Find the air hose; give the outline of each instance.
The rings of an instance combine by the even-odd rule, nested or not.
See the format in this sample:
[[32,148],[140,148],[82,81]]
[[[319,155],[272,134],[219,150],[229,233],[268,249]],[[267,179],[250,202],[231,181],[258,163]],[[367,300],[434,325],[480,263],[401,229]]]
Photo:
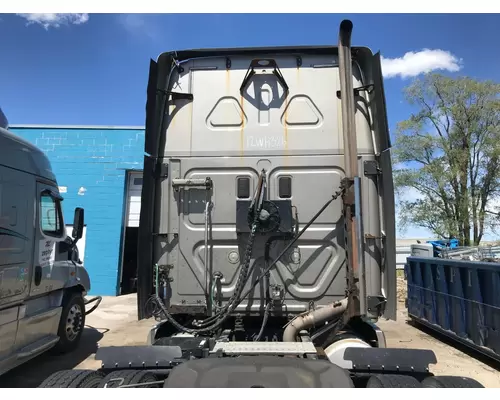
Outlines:
[[[197,329],[188,328],[180,324],[174,319],[165,306],[161,298],[156,293],[154,298],[163,313],[169,322],[173,324],[176,328],[182,331],[193,334],[199,333],[210,332],[219,327],[230,315],[233,311],[251,292],[255,287],[266,275],[270,270],[281,258],[289,249],[303,234],[309,227],[323,212],[329,205],[341,195],[343,191],[339,190],[322,207],[291,241],[276,258],[273,262],[269,264],[257,279],[253,283],[247,292],[238,299],[225,307],[226,311],[217,321],[210,325]],[[251,239],[255,234],[258,222],[252,226],[252,234],[250,235]],[[249,244],[253,244],[253,240],[249,240]],[[247,255],[248,251],[249,246],[247,248]]]
[[[181,331],[194,333],[210,331],[221,325],[221,324],[233,310],[232,304],[237,301],[241,294],[247,281],[247,277],[253,248],[253,244],[258,226],[259,221],[258,219],[261,209],[264,196],[265,180],[265,170],[260,173],[258,185],[251,202],[250,208],[254,208],[254,222],[252,226],[251,232],[245,253],[244,262],[238,280],[235,291],[226,305],[219,310],[216,314],[198,324],[205,326],[211,324],[207,328],[197,329],[192,329],[184,327],[175,321],[169,313],[158,293],[158,281],[156,293],[146,303],[146,308],[152,299],[170,322]],[[169,88],[174,69],[179,67],[182,64],[190,60],[184,60],[180,62],[174,62],[167,79],[166,88]],[[159,310],[153,305],[152,315],[156,317],[160,314]],[[219,319],[213,324],[211,323]]]
[[264,192],[267,187],[265,177],[265,170],[262,170],[259,179],[258,183],[249,207],[249,211],[253,209],[253,220],[252,227],[240,273],[238,279],[235,290],[225,306],[221,307],[214,315],[202,321],[196,321],[192,324],[199,328],[205,327],[211,324],[219,318],[226,314],[227,310],[231,307],[232,303],[239,300],[242,292],[248,280],[249,276],[250,263],[253,249],[253,245],[259,222],[259,215],[262,208],[264,197]]
[[[208,321],[202,321],[205,323],[203,327],[197,328],[189,328],[182,325],[175,320],[166,307],[158,294],[154,294],[154,299],[169,322],[180,331],[192,334],[196,334],[210,332],[221,326],[223,322],[227,319],[241,301],[238,299],[244,287],[244,284],[240,284],[238,289],[232,297],[236,299],[231,302],[228,306],[221,310],[221,315],[212,324],[208,324]],[[246,254],[245,261],[251,257],[253,246],[253,240],[255,236],[256,228],[256,224],[254,224],[247,249]],[[246,280],[247,266],[244,273],[241,274],[238,283],[242,283]]]
[[[246,285],[254,241],[259,222],[258,218],[261,210],[264,193],[264,175],[262,172],[252,201],[250,207],[254,209],[254,222],[252,226],[250,235],[241,272],[239,276],[235,291],[226,305],[219,310],[216,314],[203,321],[198,323],[200,328],[194,329],[183,326],[174,319],[164,304],[158,292],[158,286],[155,294],[146,302],[146,308],[151,300],[161,309],[153,309],[152,314],[157,316],[161,313],[165,314],[166,319],[179,330],[185,332],[195,334],[197,333],[210,332],[221,326],[233,311],[251,292],[255,287],[266,275],[269,271],[317,218],[326,208],[326,207],[343,192],[339,190],[318,212],[311,220],[286,247],[280,254],[265,270],[254,282],[249,290],[242,296],[241,293]],[[169,87],[174,68],[172,68],[168,77],[166,87]],[[190,60],[185,60],[172,66],[176,67]],[[168,103],[164,102],[164,107]]]
[[265,171],[262,171],[259,178],[259,182],[255,193],[249,208],[254,210],[253,217],[253,221],[249,238],[246,249],[242,266],[234,292],[227,304],[223,307],[213,316],[196,324],[197,328],[189,328],[182,325],[177,322],[168,311],[157,291],[153,297],[159,307],[168,320],[178,329],[184,332],[193,334],[213,331],[219,327],[229,316],[236,307],[241,301],[240,296],[246,284],[253,250],[253,246],[259,223],[259,216],[262,206],[266,184],[265,183]]
[[264,332],[269,316],[272,304],[271,302],[268,302],[265,308],[263,320],[261,326],[261,328],[258,334],[254,339],[254,341],[260,341]]
[[288,251],[303,234],[309,227],[323,212],[327,207],[343,193],[343,190],[339,190],[332,196],[312,218],[302,229],[289,243],[282,251],[274,260],[273,262],[268,265],[257,279],[253,283],[249,289],[241,297],[241,299],[238,304],[239,305],[243,299],[247,297],[255,287],[266,275],[276,264]]

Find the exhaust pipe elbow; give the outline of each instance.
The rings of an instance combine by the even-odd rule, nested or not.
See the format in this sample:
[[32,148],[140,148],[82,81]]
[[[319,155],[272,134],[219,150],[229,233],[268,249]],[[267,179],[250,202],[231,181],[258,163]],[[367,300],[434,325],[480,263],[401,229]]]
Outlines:
[[351,43],[351,36],[353,28],[353,23],[349,20],[343,20],[340,25],[339,34],[339,41],[342,46],[350,47]]
[[313,326],[324,322],[341,314],[347,309],[348,299],[346,298],[342,300],[331,304],[327,306],[314,310],[302,315],[298,316],[288,324],[283,333],[283,342],[295,342],[298,334],[301,330],[307,329]]

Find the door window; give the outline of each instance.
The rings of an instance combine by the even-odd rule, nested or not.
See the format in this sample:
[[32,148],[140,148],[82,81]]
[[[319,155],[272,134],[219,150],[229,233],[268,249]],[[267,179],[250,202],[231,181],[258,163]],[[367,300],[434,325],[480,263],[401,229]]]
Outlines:
[[44,235],[57,237],[61,236],[63,229],[61,208],[60,201],[56,199],[48,193],[42,193],[40,200],[40,217],[41,229]]

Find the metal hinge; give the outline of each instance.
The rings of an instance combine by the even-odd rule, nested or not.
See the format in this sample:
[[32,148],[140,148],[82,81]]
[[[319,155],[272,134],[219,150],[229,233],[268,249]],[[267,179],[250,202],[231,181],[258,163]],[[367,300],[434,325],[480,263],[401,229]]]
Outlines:
[[374,313],[376,310],[379,315],[381,312],[381,310],[387,301],[387,299],[383,296],[367,296],[367,311]]
[[[354,93],[354,96],[359,96],[360,92],[365,91],[369,94],[370,94],[373,92],[374,86],[373,84],[370,84],[366,85],[359,87],[353,89]],[[338,99],[342,98],[341,97],[341,92],[339,89],[336,93]]]
[[168,178],[168,164],[159,164],[159,163],[155,165],[154,170],[154,177],[157,178]]
[[157,92],[161,93],[167,96],[171,96],[172,100],[176,101],[177,100],[193,100],[194,98],[193,94],[189,93],[182,93],[178,92],[166,91],[162,89],[157,89]]
[[379,175],[383,172],[382,171],[379,166],[377,161],[372,160],[368,160],[364,162],[364,175],[366,176],[370,176]]
[[367,233],[366,235],[365,233],[365,239],[377,240],[378,239],[385,239],[386,236],[384,235],[378,236],[371,234]]

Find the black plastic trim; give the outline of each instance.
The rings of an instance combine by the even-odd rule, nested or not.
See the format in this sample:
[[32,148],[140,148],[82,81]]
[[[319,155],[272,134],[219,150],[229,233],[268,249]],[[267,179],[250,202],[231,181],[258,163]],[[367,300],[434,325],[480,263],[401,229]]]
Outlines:
[[422,349],[384,348],[358,348],[352,347],[346,349],[344,355],[344,359],[352,362],[352,370],[357,371],[369,371],[373,372],[377,371],[392,372],[396,372],[425,373],[429,372],[429,364],[437,364],[437,359],[435,354],[432,350]]
[[288,176],[282,176],[280,177],[279,178],[278,185],[279,197],[283,199],[290,199],[292,196],[292,178]]
[[[252,47],[230,48],[195,49],[178,50],[164,52],[159,55],[158,60],[167,57],[175,57],[176,60],[181,61],[193,58],[208,57],[235,57],[233,56],[272,55],[290,54],[297,55],[338,55],[338,47],[329,45],[317,45],[315,46],[288,46],[266,47]],[[352,47],[352,52],[354,57],[359,51],[363,52],[367,50],[372,54],[371,50],[366,47]]]
[[182,349],[178,346],[111,346],[107,347],[98,348],[95,355],[95,359],[102,362],[101,368],[106,369],[141,368],[165,368],[172,367],[174,360],[182,358]]
[[146,308],[146,304],[153,291],[153,252],[154,212],[155,180],[154,175],[156,167],[156,160],[150,157],[144,156],[143,181],[141,199],[141,204],[140,219],[138,233],[137,279],[137,295],[138,317],[139,320],[151,317],[151,313]]
[[240,199],[246,199],[250,198],[250,178],[248,177],[238,177],[237,180],[237,197]]
[[157,135],[158,133],[156,116],[157,114],[157,97],[159,97],[157,86],[158,70],[158,66],[156,62],[150,59],[150,64],[149,71],[147,91],[146,111],[145,132],[146,131],[144,148],[146,153],[152,155],[155,153],[158,140]]

